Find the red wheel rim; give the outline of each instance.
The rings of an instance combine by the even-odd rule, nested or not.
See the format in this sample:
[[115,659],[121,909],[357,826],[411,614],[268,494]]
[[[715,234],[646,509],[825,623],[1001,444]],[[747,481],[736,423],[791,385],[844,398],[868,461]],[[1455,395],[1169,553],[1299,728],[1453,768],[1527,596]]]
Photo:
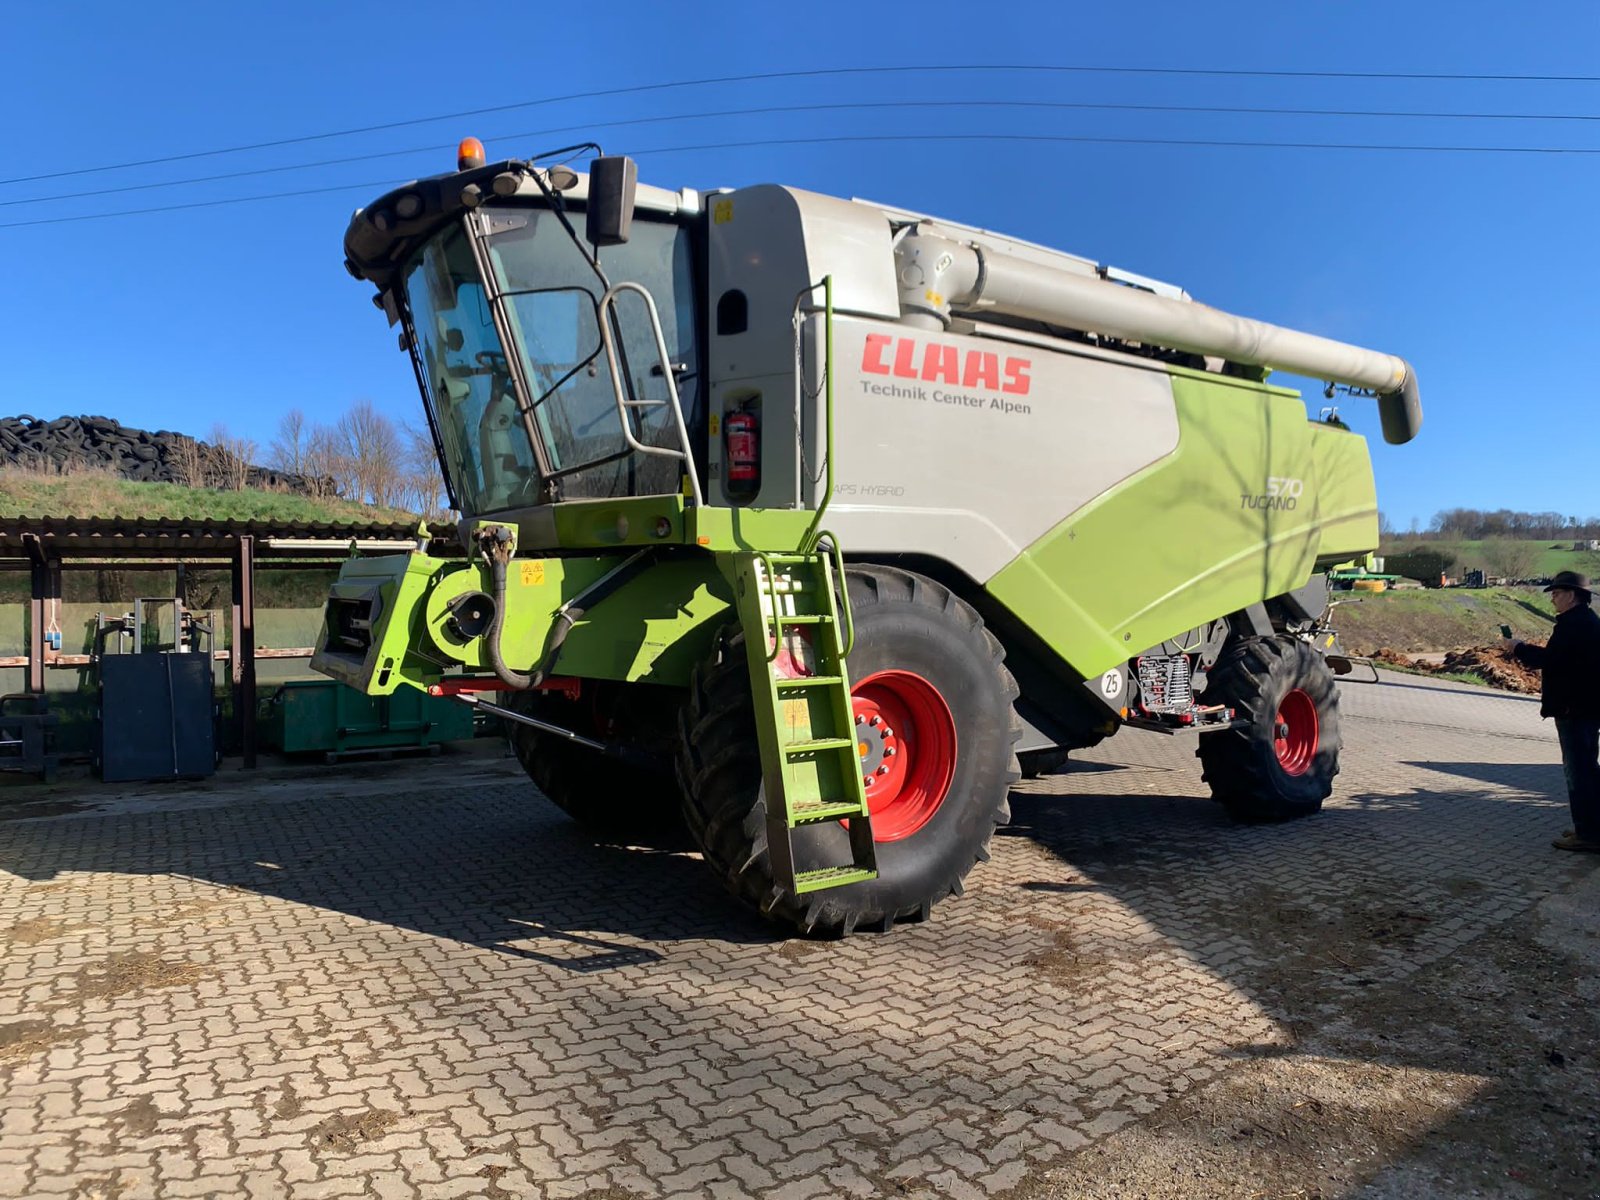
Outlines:
[[907,671],[891,670],[872,674],[854,685],[852,698],[858,747],[875,842],[892,842],[912,836],[926,825],[946,799],[954,773],[957,747],[954,718],[938,690],[921,676]]
[[1294,689],[1285,695],[1275,716],[1274,747],[1279,764],[1287,774],[1297,776],[1305,774],[1311,767],[1317,751],[1319,736],[1319,726],[1315,704],[1309,695],[1301,689]]

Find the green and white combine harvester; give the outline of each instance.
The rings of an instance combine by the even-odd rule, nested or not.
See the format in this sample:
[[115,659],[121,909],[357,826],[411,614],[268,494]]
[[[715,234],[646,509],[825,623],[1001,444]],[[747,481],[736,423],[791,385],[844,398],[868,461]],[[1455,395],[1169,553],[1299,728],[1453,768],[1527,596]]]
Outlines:
[[1211,793],[1238,819],[1277,820],[1316,812],[1330,792],[1341,747],[1324,571],[1377,548],[1377,505],[1367,442],[1338,423],[1312,421],[1297,393],[1264,382],[1273,367],[1375,396],[1388,442],[1411,440],[1422,420],[1415,375],[1403,359],[1219,312],[1173,287],[1018,240],[879,204],[766,185],[705,193],[638,186],[631,159],[596,156],[587,175],[536,160],[489,163],[470,138],[454,172],[401,186],[355,214],[345,238],[348,270],[372,284],[414,367],[459,525],[459,552],[352,559],[333,588],[314,667],[370,695],[408,687],[459,697],[506,718],[516,752],[540,790],[575,819],[617,837],[639,832],[679,807],[707,862],[737,898],[802,932],[837,933],[925,917],[986,855],[1018,775],[1047,770],[1126,725],[1192,736]]

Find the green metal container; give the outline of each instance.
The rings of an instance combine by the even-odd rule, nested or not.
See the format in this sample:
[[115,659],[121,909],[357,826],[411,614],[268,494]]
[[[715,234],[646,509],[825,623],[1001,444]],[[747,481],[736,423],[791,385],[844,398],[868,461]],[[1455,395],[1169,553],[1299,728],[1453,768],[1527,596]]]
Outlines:
[[445,698],[431,697],[411,688],[386,696],[367,696],[333,680],[287,681],[261,704],[260,729],[264,742],[287,754],[308,753],[340,754],[378,749],[420,748],[473,737],[473,712],[467,705]]

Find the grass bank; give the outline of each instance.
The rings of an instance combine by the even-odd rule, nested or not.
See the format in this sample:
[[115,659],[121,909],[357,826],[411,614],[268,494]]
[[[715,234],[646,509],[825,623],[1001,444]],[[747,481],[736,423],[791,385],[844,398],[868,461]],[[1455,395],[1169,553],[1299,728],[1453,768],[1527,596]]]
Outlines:
[[268,522],[357,523],[416,522],[414,514],[336,499],[318,499],[290,493],[249,490],[231,491],[189,487],[168,483],[136,483],[98,472],[55,476],[14,469],[0,470],[0,517],[110,517],[184,521],[250,520]]

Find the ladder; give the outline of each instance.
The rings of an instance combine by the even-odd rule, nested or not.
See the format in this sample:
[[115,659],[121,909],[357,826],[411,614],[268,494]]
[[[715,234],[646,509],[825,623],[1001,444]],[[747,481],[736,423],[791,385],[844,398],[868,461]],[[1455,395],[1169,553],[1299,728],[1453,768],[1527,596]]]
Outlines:
[[[849,683],[844,663],[852,640],[847,597],[841,609],[835,587],[843,584],[843,565],[836,541],[829,535],[832,551],[772,554],[747,550],[730,555],[739,616],[744,630],[766,792],[767,839],[774,881],[799,895],[872,879],[877,876],[875,852],[855,730]],[[832,821],[847,821],[851,862],[796,871],[792,833],[796,828]]]

